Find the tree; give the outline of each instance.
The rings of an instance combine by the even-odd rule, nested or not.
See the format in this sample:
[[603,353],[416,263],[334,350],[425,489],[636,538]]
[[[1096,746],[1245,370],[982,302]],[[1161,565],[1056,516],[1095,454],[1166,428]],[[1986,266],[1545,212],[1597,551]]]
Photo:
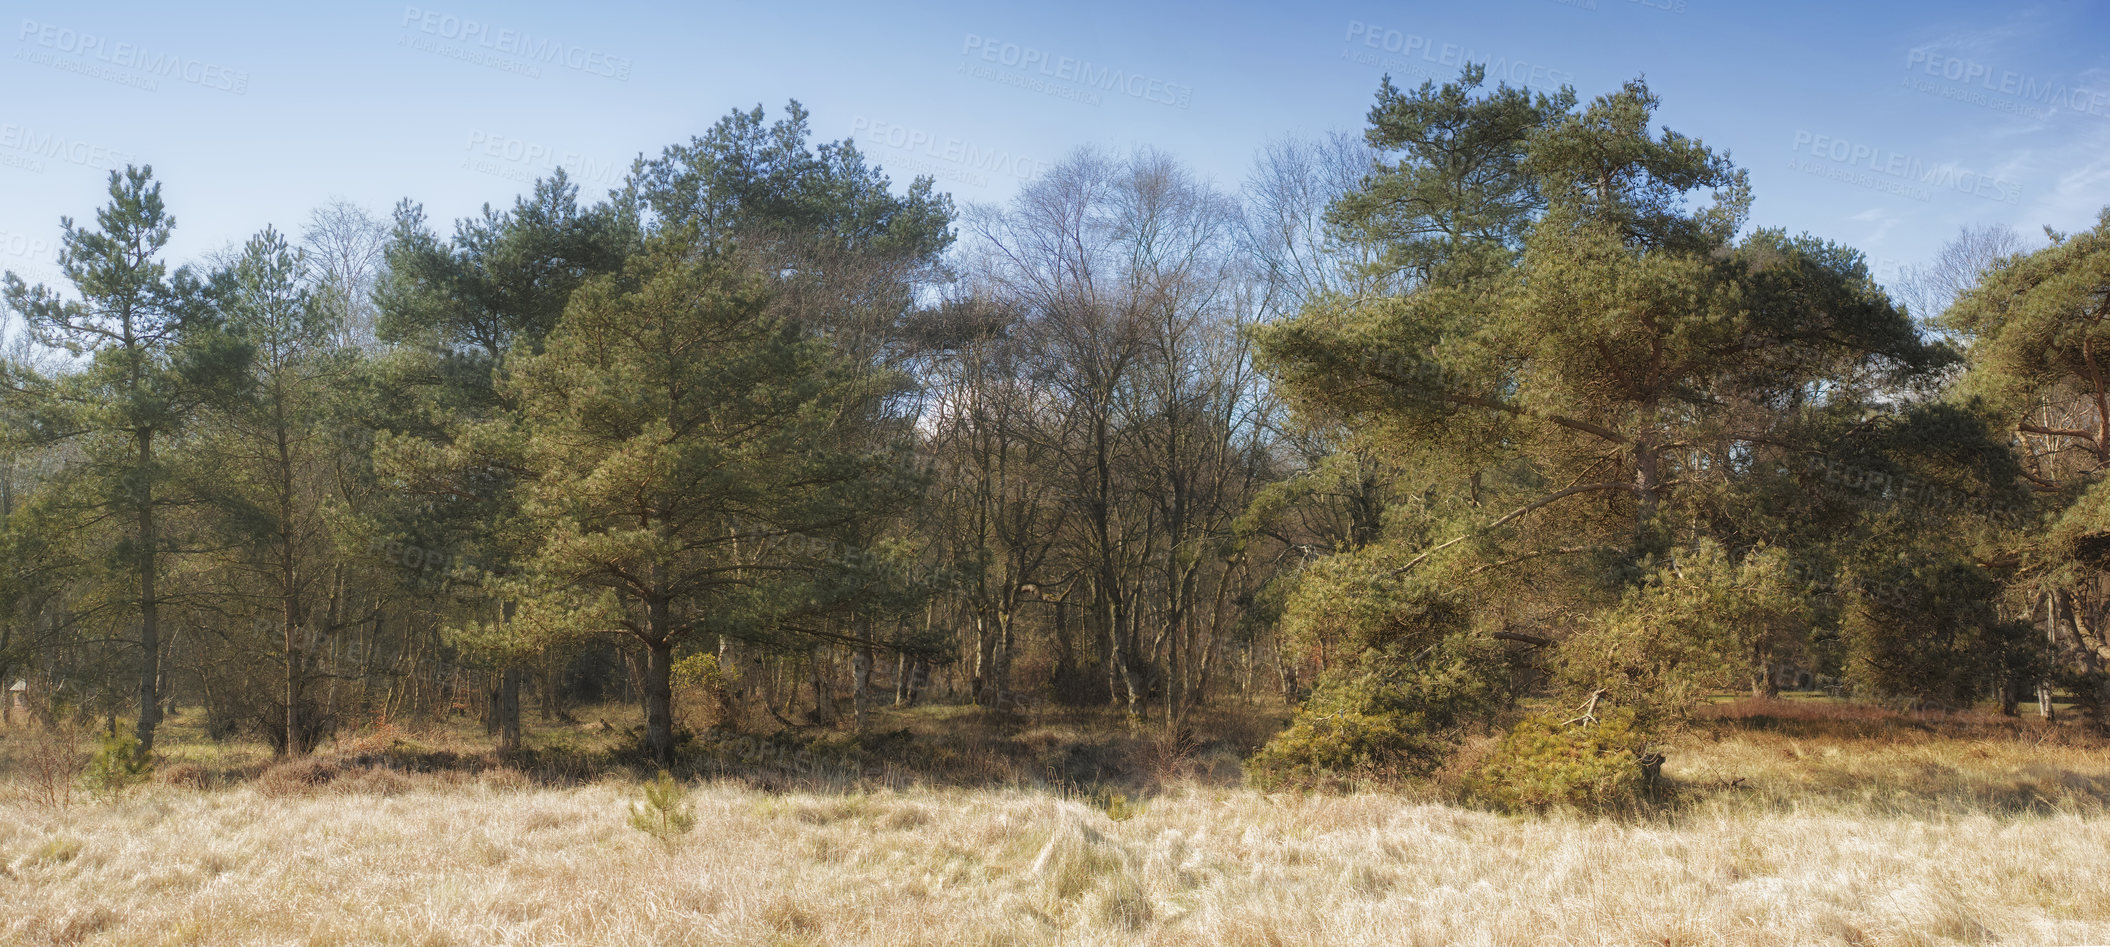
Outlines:
[[878,166],[868,165],[853,140],[813,143],[805,108],[791,100],[778,121],[766,123],[763,107],[729,112],[702,135],[666,148],[655,160],[638,162],[631,181],[649,224],[688,227],[702,246],[729,256],[744,270],[768,276],[774,302],[789,317],[836,335],[840,345],[862,357],[890,365],[905,354],[898,347],[901,321],[916,308],[915,289],[942,274],[942,253],[952,242],[953,205],[928,176],[918,176],[898,195]]
[[1457,81],[1438,86],[1432,80],[1404,93],[1384,79],[1370,113],[1366,140],[1381,155],[1399,153],[1400,161],[1387,165],[1381,158],[1366,184],[1340,196],[1327,211],[1327,219],[1349,245],[1370,248],[1368,275],[1404,287],[1438,278],[1440,271],[1448,280],[1512,258],[1537,211],[1543,206],[1542,177],[1528,167],[1527,141],[1574,106],[1575,92],[1565,87],[1551,97],[1503,84],[1476,96],[1485,79],[1484,65],[1467,64]]
[[320,300],[307,288],[307,258],[268,227],[248,242],[241,257],[224,276],[223,304],[228,331],[247,343],[252,353],[250,384],[223,412],[225,431],[216,441],[219,475],[208,489],[225,511],[221,519],[235,546],[246,554],[240,570],[260,577],[274,607],[282,662],[280,709],[274,742],[285,755],[310,751],[328,727],[304,686],[317,667],[309,646],[334,629],[338,609],[321,607],[324,595],[334,603],[330,515],[345,505],[334,493],[333,390],[348,379],[351,367],[337,343],[343,310]]
[[2022,250],[2022,239],[2018,233],[2003,223],[1976,227],[1965,226],[1939,253],[1932,263],[1907,268],[1891,292],[1915,318],[1934,325],[1949,307],[1977,284],[1986,272]]
[[[379,367],[378,387],[408,391],[414,397],[377,420],[389,430],[377,443],[377,464],[407,488],[398,503],[380,513],[412,547],[448,551],[485,567],[424,576],[462,595],[472,617],[510,610],[481,585],[482,579],[511,573],[527,542],[516,486],[521,469],[518,405],[509,400],[502,382],[509,359],[537,352],[584,281],[619,268],[633,240],[621,210],[611,203],[580,207],[576,188],[561,168],[503,213],[486,206],[481,217],[458,221],[454,238],[443,242],[425,226],[421,207],[400,205],[386,256],[386,278],[379,291],[379,337],[399,346]],[[457,641],[497,667],[498,684],[491,719],[503,749],[519,746],[521,665],[535,650],[531,636],[487,633],[479,616],[456,623]]]
[[1316,140],[1285,138],[1268,143],[1256,158],[1244,184],[1243,250],[1259,263],[1263,298],[1260,308],[1268,319],[1293,313],[1308,300],[1331,294],[1354,294],[1370,287],[1370,273],[1383,271],[1376,260],[1383,244],[1338,231],[1345,229],[1328,222],[1330,211],[1346,196],[1358,192],[1366,175],[1373,173],[1380,151],[1356,135],[1335,132]]
[[[53,605],[79,562],[37,516],[64,458],[36,435],[34,401],[23,396],[33,393],[38,377],[50,371],[40,365],[25,336],[8,337],[5,323],[0,321],[0,557],[11,565],[0,577],[0,680],[10,685],[19,678],[49,672],[48,663],[60,644],[56,621],[51,620]],[[0,701],[0,724],[12,723],[13,700]]]
[[[685,229],[700,246],[725,255],[732,266],[766,281],[772,315],[827,336],[835,346],[880,371],[904,371],[915,353],[906,327],[947,273],[943,253],[953,242],[953,205],[928,176],[918,176],[898,193],[879,167],[868,163],[854,141],[813,142],[805,108],[791,100],[776,120],[768,121],[762,106],[729,112],[701,135],[665,148],[657,158],[637,163],[629,184],[645,229]],[[907,516],[861,521],[854,530],[826,537],[843,548],[873,552],[913,530]],[[914,409],[906,403],[873,415],[874,427],[839,432],[864,449],[880,449],[910,434],[903,426]],[[871,613],[830,616],[827,623],[847,623],[855,644],[860,707],[873,652]],[[823,656],[807,639],[796,657],[806,665],[815,694],[815,715],[831,714],[821,668]],[[732,639],[721,639],[721,660],[731,660]]]
[[2110,349],[2110,209],[2105,209],[2094,228],[2074,235],[2054,234],[2051,246],[1996,262],[1942,316],[1939,326],[1957,335],[1968,347],[1970,366],[1955,392],[1959,400],[1974,399],[2011,438],[2023,477],[2035,488],[2036,504],[2010,507],[2009,533],[1987,559],[2008,568],[2009,614],[2042,621],[2062,678],[2099,722],[2110,718],[2110,669],[2102,656],[2110,646],[2110,591],[2104,584],[2106,537],[2110,537],[2110,490],[2098,474],[2110,465],[2110,381],[2101,369]]
[[376,326],[378,314],[372,297],[381,282],[391,231],[387,222],[377,218],[358,205],[339,198],[314,209],[302,234],[302,248],[308,262],[317,305],[329,314],[337,345],[365,349],[377,345]]
[[[1871,281],[1857,253],[1816,240],[1763,229],[1738,238],[1749,196],[1743,173],[1698,141],[1651,127],[1657,98],[1638,80],[1576,112],[1542,114],[1520,139],[1511,130],[1523,119],[1465,115],[1498,127],[1467,138],[1508,140],[1530,187],[1503,191],[1544,197],[1515,227],[1460,227],[1472,239],[1435,255],[1428,278],[1393,296],[1320,300],[1296,318],[1259,329],[1260,349],[1280,388],[1304,417],[1356,428],[1426,491],[1391,517],[1383,545],[1360,556],[1366,568],[1412,577],[1472,614],[1463,633],[1516,642],[1597,676],[1566,674],[1575,688],[1620,691],[1627,669],[1584,646],[1562,647],[1573,629],[1600,621],[1648,577],[1707,541],[1720,544],[1731,570],[1746,569],[1756,547],[1789,539],[1740,520],[1741,495],[1840,446],[1832,419],[1880,413],[1893,393],[1926,385],[1954,356],[1923,339]],[[1445,151],[1409,163],[1410,179],[1441,172]],[[1713,191],[1711,203],[1692,202],[1695,191]]]
[[[1021,612],[1056,582],[1055,557],[1070,511],[1059,499],[1056,471],[1064,422],[1059,405],[1032,374],[1038,363],[1017,311],[984,294],[928,314],[922,323],[927,396],[925,449],[935,461],[934,511],[939,521],[927,530],[964,577],[960,590],[972,632],[970,678],[974,700],[986,708],[1007,708],[1012,684],[1010,671],[1019,641]],[[1055,672],[1063,676],[1076,669],[1066,665]]]
[[174,226],[149,167],[129,166],[109,177],[110,204],[97,212],[96,229],[77,227],[71,218],[62,219],[61,273],[73,284],[78,298],[69,299],[41,284],[31,288],[11,272],[5,279],[6,302],[22,316],[36,340],[88,360],[78,370],[36,387],[49,436],[80,440],[86,455],[82,480],[68,489],[81,526],[121,515],[126,528],[104,548],[129,568],[138,636],[136,737],[141,755],[151,752],[161,713],[161,579],[171,542],[162,529],[161,514],[173,501],[162,488],[168,477],[165,453],[198,406],[211,400],[239,370],[244,353],[217,332],[216,316],[197,277],[186,267],[171,273],[160,257]]
[[1204,688],[1230,617],[1220,605],[1242,599],[1256,582],[1232,527],[1256,487],[1266,407],[1239,328],[1252,307],[1236,250],[1242,229],[1235,204],[1164,155],[1145,151],[1119,159],[1083,150],[1027,186],[1007,209],[981,209],[970,222],[977,242],[976,274],[999,300],[1021,313],[1019,332],[1043,372],[1037,382],[1052,391],[1062,428],[1039,436],[1057,447],[1058,494],[1072,531],[1068,555],[1097,638],[1104,643],[1114,690],[1130,713],[1141,716],[1161,697],[1168,722],[1178,723]]
[[673,753],[670,674],[676,646],[701,633],[753,638],[826,605],[812,595],[826,560],[780,541],[788,537],[821,536],[899,504],[905,494],[905,455],[897,450],[863,450],[840,436],[859,427],[897,381],[846,359],[808,331],[767,315],[768,297],[718,255],[680,230],[654,235],[618,274],[593,278],[581,290],[539,352],[516,359],[501,388],[522,406],[528,430],[526,512],[539,527],[527,570],[541,585],[524,599],[522,623],[629,634],[648,651],[644,688],[648,751],[664,763]]

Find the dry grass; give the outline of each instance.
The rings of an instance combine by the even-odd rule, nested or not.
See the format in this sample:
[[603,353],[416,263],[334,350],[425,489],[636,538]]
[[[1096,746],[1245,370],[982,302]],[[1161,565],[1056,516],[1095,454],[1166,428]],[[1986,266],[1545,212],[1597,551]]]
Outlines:
[[1667,770],[1682,788],[1665,812],[1634,819],[1510,818],[1391,795],[1269,796],[1190,778],[1158,788],[1139,812],[1117,822],[1076,796],[1028,788],[772,791],[730,780],[695,785],[696,830],[666,845],[625,825],[634,779],[548,786],[505,767],[418,773],[324,761],[328,774],[276,772],[217,789],[164,781],[120,803],[52,809],[13,795],[0,804],[0,943],[1191,944],[1820,944],[2081,943],[2110,941],[2110,876],[2094,870],[2110,853],[2110,755],[2065,731],[1969,720],[1795,718],[1804,711],[1745,706],[1680,743]]
[[1864,708],[1748,701],[1719,709],[1714,726],[1703,727],[1688,738],[1665,771],[1679,780],[1689,803],[1704,810],[1790,812],[1823,811],[1869,815],[1930,817],[1984,815],[2071,814],[2110,818],[2110,746],[2073,726],[2050,726],[2034,719],[2010,720],[1979,714],[1905,715]]

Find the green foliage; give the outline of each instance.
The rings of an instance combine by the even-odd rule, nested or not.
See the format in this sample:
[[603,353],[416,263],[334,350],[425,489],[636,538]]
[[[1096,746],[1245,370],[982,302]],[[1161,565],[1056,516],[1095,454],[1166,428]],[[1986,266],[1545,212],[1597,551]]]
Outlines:
[[[2103,286],[2110,280],[2110,208],[2104,208],[2093,229],[2063,237],[2034,253],[1995,262],[1975,286],[1941,316],[1940,326],[1967,340],[1973,365],[1965,381],[1965,391],[1987,397],[2012,424],[2031,420],[2045,400],[2060,404],[2096,388],[2100,355],[2110,343],[2110,322],[2100,318]],[[2099,456],[2086,459],[2092,465],[2102,462]],[[2044,425],[2065,430],[2067,424]]]
[[2003,619],[1995,608],[1998,584],[1983,567],[1946,549],[1915,546],[1896,556],[1857,563],[1850,574],[1851,598],[1841,622],[1851,677],[1869,696],[1963,707],[1994,686],[2035,683],[2043,634],[2030,623]]
[[725,668],[715,653],[704,652],[690,655],[676,661],[671,670],[676,693],[691,697],[692,716],[701,717],[692,721],[697,729],[732,724],[734,711],[733,690],[737,682],[738,668]]
[[153,772],[153,762],[141,749],[139,741],[133,735],[121,733],[102,737],[81,778],[85,788],[98,798],[108,801],[151,779]]
[[[2110,563],[2110,491],[2101,475],[2110,459],[2103,432],[2110,427],[2110,385],[2100,367],[2110,336],[2103,288],[2110,283],[2110,208],[2104,208],[2093,228],[2073,235],[2047,231],[2051,244],[2031,253],[1971,260],[1982,267],[1973,286],[1942,314],[1940,326],[1965,341],[1971,361],[1957,392],[1992,414],[2035,492],[2036,501],[2004,519],[2009,531],[1970,558],[1994,565],[2011,611],[2041,617],[2050,633],[2050,678],[2073,691],[2087,714],[2102,723],[2110,682],[2102,657],[2110,641],[2084,617],[2103,611],[2102,572]],[[1954,691],[1959,683],[1932,666],[1944,658],[2005,654],[2011,671],[2019,653],[2000,642],[2028,638],[1988,622],[1982,609],[1973,609],[1963,627],[1933,632],[1939,652],[1926,658],[1862,648],[1857,662],[1907,692]],[[1900,611],[1940,618],[1965,606],[1960,597],[1908,578]],[[1919,575],[1941,565],[1923,557],[1902,566]],[[1866,626],[1891,619],[1872,615]]]
[[[518,360],[502,388],[527,411],[528,510],[541,525],[534,567],[574,587],[620,591],[636,610],[625,621],[642,623],[644,599],[672,593],[678,608],[802,608],[804,596],[760,597],[742,594],[759,587],[782,589],[836,561],[833,548],[804,538],[886,504],[898,503],[910,484],[903,457],[889,444],[862,450],[842,438],[900,379],[872,374],[838,356],[824,341],[766,312],[768,293],[717,258],[693,256],[690,248],[670,240],[636,256],[623,277],[589,281],[540,354]],[[732,568],[772,549],[802,569],[742,572]]]
[[[415,203],[400,206],[375,295],[378,346],[343,345],[344,293],[318,304],[313,262],[269,228],[211,277],[163,261],[174,225],[148,168],[116,172],[94,221],[64,224],[61,288],[4,280],[6,307],[54,360],[0,357],[0,682],[28,673],[105,712],[137,700],[140,745],[106,743],[88,780],[111,796],[147,773],[165,652],[206,695],[216,736],[237,718],[297,750],[329,732],[315,680],[341,673],[347,714],[374,708],[372,682],[447,666],[495,669],[584,695],[619,676],[617,648],[586,635],[629,634],[645,645],[648,742],[668,762],[678,692],[701,730],[732,720],[739,674],[812,669],[824,718],[833,659],[890,646],[914,681],[970,640],[977,689],[1042,672],[1082,704],[1125,690],[1131,719],[1182,717],[1213,648],[1275,643],[1287,694],[1318,686],[1250,767],[1263,787],[1429,776],[1527,694],[1620,707],[1594,721],[1519,724],[1474,779],[1503,808],[1604,805],[1626,793],[1628,743],[1672,726],[1706,693],[1763,684],[1769,665],[1843,666],[1862,695],[1953,705],[2051,680],[2099,703],[2108,681],[2101,574],[2110,567],[2110,398],[2098,357],[2109,349],[2110,218],[2037,252],[1998,259],[1930,336],[1897,308],[1851,247],[1744,225],[1752,195],[1728,156],[1656,124],[1658,99],[1640,80],[1592,101],[1495,85],[1471,65],[1452,83],[1379,88],[1362,151],[1291,210],[1333,194],[1314,272],[1357,275],[1219,294],[1238,280],[1235,207],[1163,158],[1078,158],[989,218],[962,298],[931,290],[951,276],[952,204],[921,177],[901,192],[849,142],[813,142],[804,109],[743,110],[637,166],[623,190],[587,205],[561,170],[515,202],[434,232]],[[1245,339],[1298,423],[1254,420]],[[641,808],[662,837],[688,819],[677,792],[653,783]],[[738,666],[684,653],[714,639],[738,650]],[[848,756],[825,737],[773,758]],[[1110,792],[1091,801],[1117,820],[1141,808]],[[51,764],[72,790],[85,752]],[[160,614],[186,633],[157,639]]]
[[136,733],[149,748],[158,722],[160,581],[171,557],[188,547],[178,532],[182,519],[161,516],[166,509],[186,503],[178,490],[185,461],[178,435],[193,424],[201,408],[223,401],[240,387],[249,354],[245,343],[222,330],[220,286],[209,286],[188,266],[171,271],[161,255],[175,228],[150,168],[129,166],[108,176],[109,204],[97,211],[92,229],[64,217],[59,268],[74,291],[70,297],[55,287],[28,284],[10,271],[0,283],[7,309],[19,314],[34,341],[74,356],[70,369],[45,378],[34,375],[6,386],[28,404],[26,432],[70,458],[41,499],[41,527],[70,540],[70,571],[87,581],[74,608],[137,630],[136,688],[142,699]]
[[[1722,245],[1735,233],[1751,201],[1746,173],[1693,137],[1649,127],[1661,102],[1641,78],[1626,82],[1619,91],[1600,96],[1579,112],[1567,112],[1531,138],[1524,166],[1546,197],[1552,219],[1564,226],[1588,221],[1611,226],[1628,245],[1705,250]],[[1691,191],[1711,188],[1715,203],[1695,210],[1687,205]]]
[[[1744,171],[1696,139],[1653,126],[1659,99],[1638,79],[1577,109],[1570,95],[1529,100],[1520,92],[1474,93],[1481,76],[1470,69],[1459,84],[1404,95],[1386,85],[1372,114],[1371,143],[1404,152],[1334,210],[1345,236],[1376,243],[1383,258],[1447,277],[1396,281],[1391,292],[1314,299],[1295,317],[1256,329],[1258,359],[1302,418],[1347,429],[1420,494],[1399,489],[1375,542],[1304,569],[1283,601],[1285,643],[1321,660],[1351,665],[1316,693],[1282,737],[1254,760],[1261,778],[1301,780],[1331,769],[1427,770],[1449,750],[1446,735],[1476,716],[1444,709],[1501,702],[1499,653],[1426,688],[1403,683],[1467,627],[1528,647],[1562,699],[1609,698],[1648,729],[1674,721],[1707,692],[1763,684],[1767,666],[1803,659],[1813,631],[1836,615],[1790,556],[1824,550],[1887,495],[1815,499],[1797,475],[1811,457],[1868,449],[1908,415],[1919,428],[1958,427],[1956,455],[1930,467],[1940,482],[2001,486],[1965,411],[1942,417],[1901,404],[1897,392],[1931,390],[1955,352],[1924,337],[1872,279],[1856,250],[1773,230],[1742,231],[1752,198]],[[1440,186],[1461,169],[1483,175],[1466,188]]]
[[827,251],[928,266],[951,242],[952,201],[935,191],[931,177],[917,177],[900,197],[891,192],[887,178],[849,141],[813,143],[805,109],[792,100],[779,120],[766,124],[763,107],[729,112],[702,135],[666,149],[659,158],[643,163],[639,171],[638,197],[667,227],[691,229],[704,246],[721,253],[743,239],[755,247],[796,254]]
[[1246,762],[1248,777],[1259,789],[1320,787],[1342,778],[1393,780],[1426,776],[1440,766],[1466,736],[1489,720],[1504,703],[1503,680],[1508,666],[1492,641],[1458,632],[1414,654],[1372,653],[1355,663],[1328,673],[1298,710],[1291,724]]
[[[511,359],[499,390],[524,411],[525,511],[532,529],[516,621],[527,627],[630,633],[652,649],[652,662],[670,661],[673,647],[705,627],[751,640],[780,631],[791,620],[853,605],[854,585],[836,581],[843,556],[823,538],[901,507],[918,485],[904,444],[865,436],[889,420],[887,402],[904,380],[845,356],[824,337],[771,313],[771,294],[758,279],[691,244],[692,234],[659,233],[627,261],[622,275],[596,277],[583,285],[539,353]],[[663,762],[672,754],[670,676],[647,687],[648,744]]]
[[727,686],[728,676],[721,667],[717,655],[712,653],[697,653],[679,660],[672,666],[676,685],[685,689],[691,689],[711,694],[721,691]]
[[627,821],[634,828],[668,844],[694,828],[695,818],[692,809],[686,801],[686,792],[667,771],[661,770],[655,778],[642,786],[643,800],[630,802]]
[[1254,786],[1264,790],[1310,787],[1345,778],[1391,778],[1432,769],[1451,745],[1416,730],[1413,717],[1384,711],[1368,712],[1361,708],[1377,703],[1353,692],[1354,685],[1328,680],[1300,708],[1291,726],[1275,737],[1247,762],[1248,776]]
[[1469,796],[1501,810],[1514,812],[1569,808],[1595,812],[1621,808],[1637,801],[1647,785],[1641,761],[1648,738],[1631,709],[1619,708],[1597,712],[1592,719],[1565,720],[1556,715],[1536,714],[1523,719],[1499,740],[1488,757],[1464,780]]
[[1796,660],[1803,654],[1812,620],[1803,585],[1783,550],[1762,547],[1737,558],[1712,541],[1703,541],[1651,574],[1650,578],[1561,644],[1555,655],[1555,678],[1564,699],[1581,700],[1597,693],[1653,725],[1678,719],[1708,694],[1749,685],[1770,663]]
[[1405,93],[1385,80],[1369,113],[1369,144],[1400,159],[1395,163],[1382,162],[1363,190],[1348,194],[1328,210],[1328,223],[1352,240],[1381,249],[1376,268],[1384,277],[1426,282],[1442,270],[1450,279],[1464,271],[1508,260],[1542,201],[1535,181],[1524,169],[1525,149],[1531,136],[1574,107],[1574,91],[1566,88],[1551,96],[1501,84],[1484,93],[1485,67],[1468,63],[1457,80],[1438,86],[1432,81]]
[[1288,645],[1303,650],[1321,650],[1353,661],[1368,652],[1413,653],[1465,629],[1468,610],[1458,601],[1427,583],[1410,580],[1380,554],[1340,554],[1319,560],[1296,574],[1287,595],[1280,632]]
[[574,291],[590,276],[618,269],[629,245],[625,220],[611,205],[579,206],[577,187],[560,168],[503,212],[486,206],[481,216],[458,221],[453,239],[444,241],[427,227],[421,206],[406,201],[396,209],[393,235],[387,249],[387,279],[376,289],[381,312],[377,329],[382,340],[426,347],[448,359],[435,380],[467,397],[487,390],[497,362],[516,349],[533,350],[552,331]]

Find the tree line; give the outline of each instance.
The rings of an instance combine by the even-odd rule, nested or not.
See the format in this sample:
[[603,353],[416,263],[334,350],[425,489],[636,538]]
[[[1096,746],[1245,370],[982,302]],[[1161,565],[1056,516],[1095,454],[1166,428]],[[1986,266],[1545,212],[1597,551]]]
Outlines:
[[585,702],[634,699],[645,709],[640,749],[664,761],[707,726],[864,724],[873,707],[949,698],[1010,716],[1049,706],[1100,707],[1177,732],[1213,700],[1281,700],[1296,716],[1254,763],[1269,778],[1425,772],[1532,706],[1578,706],[1571,729],[1610,718],[1643,737],[1676,725],[1704,695],[1820,675],[1869,700],[2016,705],[2055,688],[2100,720],[2110,693],[2099,470],[2110,457],[2110,398],[2095,350],[2110,308],[2110,222],[2030,248],[2004,228],[1969,230],[1937,260],[1886,291],[1851,247],[1749,224],[1751,187],[1727,155],[1654,123],[1657,97],[1639,80],[1593,100],[1496,84],[1470,66],[1454,82],[1379,88],[1364,134],[1270,143],[1235,190],[1217,186],[1162,152],[1078,150],[1000,204],[959,208],[925,176],[899,188],[850,141],[814,142],[802,108],[734,110],[701,135],[636,161],[620,188],[591,200],[560,169],[513,203],[438,228],[408,199],[384,220],[342,202],[184,266],[165,258],[176,221],[148,167],[115,172],[93,221],[61,221],[60,287],[4,278],[5,304],[25,328],[0,358],[0,681],[24,680],[40,712],[126,720],[142,757],[172,711],[301,754],[347,726],[480,713],[503,751],[522,746],[525,702],[552,720]]

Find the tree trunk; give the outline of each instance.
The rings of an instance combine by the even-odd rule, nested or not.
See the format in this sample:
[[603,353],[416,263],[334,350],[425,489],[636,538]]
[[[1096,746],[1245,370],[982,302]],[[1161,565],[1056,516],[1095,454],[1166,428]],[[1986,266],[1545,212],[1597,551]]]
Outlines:
[[646,640],[647,652],[643,688],[643,699],[646,716],[646,745],[651,756],[662,765],[672,764],[674,748],[671,687],[672,642],[664,637]]
[[553,656],[546,656],[541,663],[538,685],[538,710],[540,718],[545,724],[554,723],[558,720],[557,693],[558,689],[559,661]]
[[929,684],[930,666],[928,660],[922,657],[916,657],[910,662],[908,678],[905,685],[904,702],[906,706],[914,706],[920,698],[924,688]]
[[282,603],[282,628],[285,653],[284,670],[284,714],[285,740],[282,748],[284,755],[289,757],[303,754],[306,749],[299,737],[299,707],[298,666],[296,635],[296,608],[291,596],[286,596]]
[[1117,593],[1102,589],[1101,613],[1108,635],[1111,670],[1114,676],[1114,699],[1122,704],[1130,717],[1139,718],[1143,716],[1148,695],[1147,669],[1142,665],[1143,659],[1139,653],[1140,644],[1132,627],[1133,618],[1123,607]]
[[832,724],[834,720],[832,698],[821,670],[821,656],[818,648],[809,648],[807,661],[814,702],[812,720],[815,724],[824,726]]
[[519,667],[509,664],[501,671],[501,681],[493,712],[498,724],[498,749],[500,753],[515,753],[520,749],[522,737],[520,692],[523,673]]
[[853,700],[856,729],[861,732],[866,728],[867,720],[868,698],[875,655],[870,643],[860,645],[854,656],[853,685]]
[[150,476],[152,457],[152,433],[138,430],[136,436],[138,463],[135,473],[138,481],[134,486],[138,507],[141,658],[138,682],[139,716],[135,731],[138,755],[143,758],[152,751],[155,732],[161,717],[157,577],[157,538]]
[[1008,713],[1015,709],[1010,687],[1010,670],[1012,661],[1013,637],[1013,616],[1007,611],[999,611],[996,616],[997,622],[996,641],[992,653],[992,663],[989,677],[984,682],[988,706],[1001,712]]
[[992,707],[994,699],[990,692],[993,667],[996,659],[995,651],[998,645],[998,635],[990,631],[987,610],[978,606],[975,610],[973,625],[975,644],[975,661],[971,683],[972,696],[977,706]]
[[1756,648],[1754,656],[1754,669],[1752,681],[1752,697],[1763,699],[1776,699],[1780,693],[1773,663],[1767,659],[1762,648]]
[[1635,481],[1636,502],[1635,513],[1635,539],[1638,544],[1644,542],[1652,529],[1662,492],[1662,486],[1657,448],[1645,442],[1637,442],[1632,451],[1636,468]]

